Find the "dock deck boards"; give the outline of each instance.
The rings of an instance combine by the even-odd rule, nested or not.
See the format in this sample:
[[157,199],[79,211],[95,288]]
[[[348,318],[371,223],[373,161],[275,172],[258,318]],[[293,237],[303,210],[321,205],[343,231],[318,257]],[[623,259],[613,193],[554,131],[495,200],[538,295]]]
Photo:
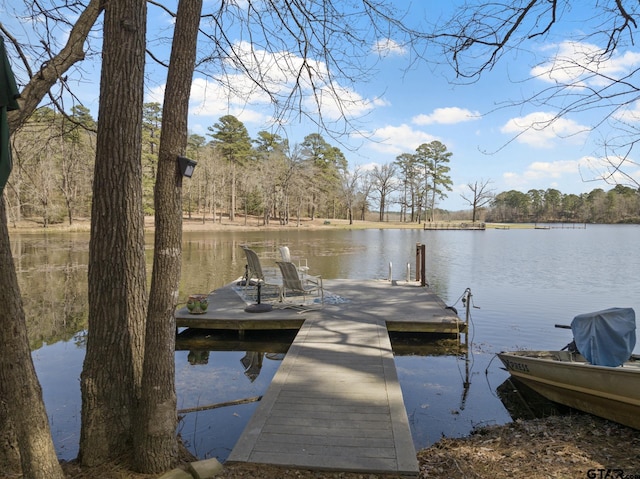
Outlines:
[[176,312],[177,326],[214,329],[300,329],[262,400],[230,455],[227,462],[245,462],[314,469],[395,474],[415,477],[418,473],[417,459],[395,366],[388,330],[457,334],[465,331],[465,323],[431,290],[412,282],[329,280],[324,282],[326,302],[323,307],[314,305],[303,311],[282,308],[275,302],[273,310],[265,313],[245,313],[246,303],[231,284],[211,294],[208,312],[192,316],[184,307]]
[[263,399],[229,457],[227,462],[248,462],[315,469],[417,475],[418,465],[389,340],[384,322],[379,320],[360,320],[348,321],[339,316],[332,318],[316,318],[306,321],[290,348]]
[[190,314],[186,307],[178,309],[175,316],[177,326],[205,329],[227,329],[240,330],[263,329],[299,329],[307,318],[322,316],[336,312],[366,315],[384,320],[389,331],[403,331],[454,334],[465,331],[466,326],[452,310],[448,309],[436,293],[428,287],[422,287],[416,282],[408,282],[376,280],[338,280],[324,280],[325,297],[328,299],[321,310],[317,304],[305,311],[290,309],[282,309],[282,304],[274,303],[274,309],[267,313],[248,313],[243,310],[247,304],[237,292],[237,288],[230,284],[209,294],[209,309],[203,314],[196,315]]

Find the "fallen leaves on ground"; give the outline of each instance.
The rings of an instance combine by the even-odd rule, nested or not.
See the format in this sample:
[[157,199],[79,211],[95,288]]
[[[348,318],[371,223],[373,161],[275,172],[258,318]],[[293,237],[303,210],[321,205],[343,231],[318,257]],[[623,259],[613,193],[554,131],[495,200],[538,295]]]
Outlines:
[[[627,477],[633,479],[640,479],[640,431],[629,428],[590,415],[578,413],[566,416],[553,416],[548,418],[514,422],[505,425],[480,428],[467,438],[444,438],[432,446],[418,452],[419,470],[419,479],[449,479],[453,477],[473,479],[478,478],[511,479],[515,477],[540,478],[582,478]],[[227,465],[215,479],[400,479],[399,475],[318,471],[251,464]],[[124,470],[84,470],[67,464],[66,471],[68,479],[98,479],[146,479],[153,476],[129,474]]]

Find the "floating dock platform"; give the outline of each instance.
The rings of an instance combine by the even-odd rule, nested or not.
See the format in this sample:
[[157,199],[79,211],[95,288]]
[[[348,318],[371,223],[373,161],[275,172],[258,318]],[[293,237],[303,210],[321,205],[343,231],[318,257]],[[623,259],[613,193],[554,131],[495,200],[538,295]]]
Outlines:
[[466,332],[466,324],[460,320],[455,311],[447,307],[440,297],[428,287],[421,286],[419,282],[376,280],[324,280],[325,300],[324,305],[314,303],[301,308],[292,307],[291,303],[269,302],[274,306],[271,311],[263,313],[248,313],[243,310],[250,303],[243,291],[244,287],[233,283],[209,293],[209,308],[202,314],[190,314],[185,306],[176,311],[176,326],[200,329],[228,329],[242,331],[248,330],[289,329],[299,330],[307,318],[329,316],[337,314],[347,320],[353,315],[366,316],[384,321],[388,331],[448,334],[457,334]]

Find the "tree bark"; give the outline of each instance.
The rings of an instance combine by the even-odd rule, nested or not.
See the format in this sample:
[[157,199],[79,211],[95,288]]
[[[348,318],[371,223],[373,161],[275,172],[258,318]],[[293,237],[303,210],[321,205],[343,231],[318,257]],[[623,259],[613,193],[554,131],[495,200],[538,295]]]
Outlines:
[[3,397],[5,393],[0,393],[0,419],[0,468],[6,475],[21,475],[20,456],[17,438],[14,430],[12,421],[9,416],[6,405],[6,398]]
[[92,466],[112,460],[126,458],[131,453],[133,416],[141,387],[145,325],[147,305],[141,153],[146,26],[146,0],[111,0],[104,3],[103,57],[100,90],[100,100],[91,222],[88,281],[89,313],[86,354],[81,378],[82,416],[79,457],[83,465]]
[[41,389],[32,360],[28,339],[26,321],[13,258],[11,253],[4,199],[0,195],[0,403],[0,424],[3,430],[0,434],[0,464],[3,473],[9,472],[3,467],[16,468],[16,457],[20,458],[22,477],[36,479],[64,479],[64,475],[57,459]]
[[175,159],[186,152],[188,133],[187,124],[190,90],[195,63],[198,29],[203,0],[180,0],[178,7],[163,109],[163,124],[154,199],[155,209],[155,241],[153,269],[147,322],[142,394],[134,436],[136,470],[147,473],[158,473],[174,467],[178,460],[176,395],[175,388],[175,320],[174,313],[178,298],[181,263],[182,239],[182,179]]

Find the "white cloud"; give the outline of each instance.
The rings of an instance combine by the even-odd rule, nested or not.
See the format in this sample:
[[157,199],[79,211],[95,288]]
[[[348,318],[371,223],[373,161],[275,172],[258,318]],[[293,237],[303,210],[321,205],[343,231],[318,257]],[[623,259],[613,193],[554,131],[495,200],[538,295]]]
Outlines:
[[585,170],[588,168],[589,175],[591,175],[589,179],[599,179],[611,185],[616,184],[627,185],[635,187],[640,183],[640,163],[630,159],[617,156],[612,156],[605,158],[590,158]]
[[372,50],[381,56],[399,55],[404,55],[406,52],[406,48],[395,41],[395,40],[387,38],[378,41],[373,45]]
[[375,130],[372,135],[373,140],[369,146],[373,149],[386,154],[396,156],[402,153],[414,153],[416,148],[422,144],[431,142],[439,139],[432,135],[415,129],[406,124],[396,126],[389,125]]
[[470,110],[457,107],[446,107],[444,108],[437,108],[430,114],[421,114],[413,117],[411,121],[417,125],[426,125],[435,123],[442,124],[453,124],[480,119],[481,115],[478,111],[470,111]]
[[[261,84],[272,94],[269,95],[252,80],[235,69],[231,59],[227,61],[225,74],[216,78],[195,78],[192,84],[190,100],[190,116],[195,117],[211,117],[215,119],[223,115],[232,114],[244,122],[267,124],[273,120],[274,108],[274,99],[284,102],[291,101],[290,94],[296,90],[302,97],[302,105],[308,115],[317,116],[320,110],[325,121],[335,121],[343,118],[352,119],[363,116],[375,108],[389,105],[386,101],[380,97],[366,98],[351,88],[345,87],[337,83],[329,84],[329,76],[324,63],[302,58],[288,52],[271,53],[264,50],[256,50],[249,42],[237,42],[233,47],[236,54],[247,70],[260,73]],[[163,102],[164,84],[148,93],[148,101]],[[308,70],[313,71],[314,77],[311,81],[306,74],[299,75],[300,70]]]
[[614,118],[621,121],[632,123],[640,121],[640,101],[637,101],[629,105],[626,105],[626,108],[618,111],[613,115]]
[[[593,159],[590,157],[584,157],[577,160],[562,160],[549,162],[539,161],[530,163],[523,172],[519,173],[511,171],[503,173],[503,178],[506,184],[511,188],[523,190],[534,189],[546,189],[552,187],[558,187],[564,181],[575,182],[575,178],[588,179],[583,177],[584,172],[589,168]],[[564,194],[570,192],[563,190]]]
[[[190,131],[199,132],[217,121],[219,117],[231,114],[244,123],[266,124],[271,118],[267,114],[256,109],[248,107],[248,103],[242,98],[231,93],[216,82],[212,82],[202,78],[195,78],[192,84],[190,96],[190,113],[191,119],[199,118],[208,123],[206,126],[189,123]],[[145,101],[163,103],[165,86],[164,84],[153,89],[148,93]],[[256,106],[261,103],[256,96],[251,104]]]
[[588,133],[589,127],[580,124],[572,120],[560,117],[559,119],[555,114],[548,112],[535,112],[522,117],[512,118],[499,130],[503,133],[515,136],[517,141],[537,148],[549,148],[554,146],[554,140],[571,138],[573,141],[578,142],[584,141],[583,136]]
[[381,167],[381,164],[376,162],[369,162],[358,165],[361,171],[365,172],[372,171],[377,167]]
[[305,106],[309,111],[320,110],[325,120],[338,120],[344,116],[348,118],[359,117],[371,111],[374,107],[383,104],[383,101],[379,99],[369,100],[364,98],[354,90],[339,86],[332,89],[326,87],[318,89],[315,96],[309,95],[305,98]]
[[557,179],[566,174],[579,174],[579,170],[580,160],[560,160],[562,161],[546,162],[539,161],[531,163],[528,167],[525,173],[525,177],[532,180],[553,178]]
[[547,45],[544,50],[556,50],[550,60],[535,67],[531,70],[531,74],[535,77],[546,82],[568,84],[579,86],[588,84],[601,86],[610,84],[623,77],[640,65],[640,53],[628,51],[620,55],[607,56],[602,48],[592,44],[579,42],[567,41],[561,43]]
[[555,53],[550,60],[531,69],[531,74],[535,77],[541,80],[552,83],[575,83],[589,71],[597,67],[596,58],[601,54],[602,50],[593,44],[568,41],[557,44],[551,44],[546,46],[544,50],[549,50],[556,49]]

